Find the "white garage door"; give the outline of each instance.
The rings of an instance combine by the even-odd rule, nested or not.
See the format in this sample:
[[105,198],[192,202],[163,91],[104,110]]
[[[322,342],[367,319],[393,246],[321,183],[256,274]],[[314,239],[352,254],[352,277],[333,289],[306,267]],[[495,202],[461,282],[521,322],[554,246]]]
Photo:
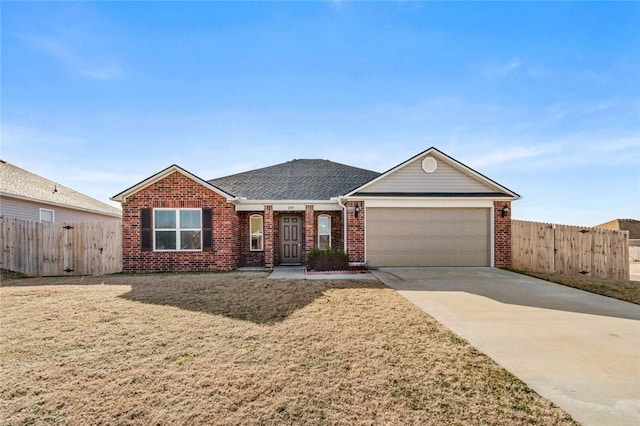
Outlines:
[[366,208],[366,260],[370,266],[490,266],[490,209],[486,208]]

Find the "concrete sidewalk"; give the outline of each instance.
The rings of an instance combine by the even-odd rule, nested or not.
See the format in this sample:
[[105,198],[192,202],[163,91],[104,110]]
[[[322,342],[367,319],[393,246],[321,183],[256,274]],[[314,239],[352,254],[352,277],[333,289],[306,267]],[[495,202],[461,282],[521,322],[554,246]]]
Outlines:
[[372,272],[375,276],[474,346],[521,379],[538,393],[564,409],[575,419],[585,425],[640,425],[640,306],[494,268],[383,268]]
[[276,266],[268,278],[275,279],[297,279],[320,280],[377,280],[371,273],[343,274],[332,273],[312,274],[307,274],[305,270],[304,266]]

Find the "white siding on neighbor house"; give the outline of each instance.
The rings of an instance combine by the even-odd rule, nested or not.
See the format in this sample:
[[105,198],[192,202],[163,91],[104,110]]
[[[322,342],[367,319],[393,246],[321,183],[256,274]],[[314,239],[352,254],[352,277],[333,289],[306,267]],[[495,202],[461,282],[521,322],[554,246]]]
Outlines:
[[36,221],[40,221],[40,208],[54,210],[55,223],[66,222],[85,222],[121,220],[117,217],[82,211],[43,203],[40,203],[3,196],[0,200],[0,216]]
[[362,194],[376,192],[494,192],[499,191],[495,188],[474,178],[434,156],[432,157],[437,159],[437,168],[433,173],[427,174],[422,168],[422,160],[426,157],[421,157],[377,181],[357,193]]

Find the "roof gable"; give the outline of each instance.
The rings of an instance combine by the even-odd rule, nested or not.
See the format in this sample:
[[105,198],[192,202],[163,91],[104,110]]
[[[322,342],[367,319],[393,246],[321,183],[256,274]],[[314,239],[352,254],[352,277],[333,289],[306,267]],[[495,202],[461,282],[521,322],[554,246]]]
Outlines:
[[519,195],[440,151],[432,147],[382,174],[377,178],[370,181],[350,192],[347,196],[404,196],[453,197],[457,196],[472,197],[506,198],[517,199]]
[[202,185],[214,192],[224,197],[228,200],[235,199],[234,195],[196,176],[177,165],[174,164],[155,174],[118,194],[117,194],[110,198],[115,201],[122,202],[126,201],[126,198],[159,181],[176,172],[181,174],[201,185]]
[[353,188],[361,185],[380,175],[376,172],[320,159],[298,159],[276,165],[210,180],[210,183],[238,196],[251,200],[326,200],[344,194]]
[[105,203],[74,190],[16,166],[0,159],[0,192],[3,196],[10,197],[58,206],[116,217],[121,217],[121,212],[118,208]]

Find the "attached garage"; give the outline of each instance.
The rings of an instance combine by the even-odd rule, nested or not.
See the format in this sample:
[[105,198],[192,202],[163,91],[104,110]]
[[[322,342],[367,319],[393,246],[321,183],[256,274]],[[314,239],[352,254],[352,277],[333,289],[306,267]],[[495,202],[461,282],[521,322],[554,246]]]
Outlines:
[[518,199],[519,195],[434,148],[430,148],[357,188],[340,198],[347,208],[348,220],[347,232],[350,260],[380,267],[406,266],[509,266],[511,261],[511,226],[510,211],[511,201]]
[[366,261],[369,265],[382,267],[387,266],[491,266],[491,208],[423,208],[371,207],[366,209],[365,239]]

